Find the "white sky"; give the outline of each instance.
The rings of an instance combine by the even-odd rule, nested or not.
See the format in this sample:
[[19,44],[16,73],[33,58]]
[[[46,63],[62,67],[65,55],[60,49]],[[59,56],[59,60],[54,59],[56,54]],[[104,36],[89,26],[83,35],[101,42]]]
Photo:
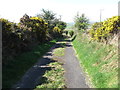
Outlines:
[[42,8],[50,10],[57,14],[57,16],[61,15],[62,16],[62,20],[66,22],[74,22],[74,18],[78,11],[81,15],[81,13],[85,13],[85,14],[90,20],[91,21],[99,21],[100,17],[100,9],[103,9],[102,14],[102,20],[105,20],[106,18],[110,18],[110,17],[118,15],[118,3],[120,0],[0,0],[0,17],[7,19],[10,21],[19,22],[19,20],[25,13],[29,15],[30,16],[34,16],[39,13],[41,13],[41,10]]

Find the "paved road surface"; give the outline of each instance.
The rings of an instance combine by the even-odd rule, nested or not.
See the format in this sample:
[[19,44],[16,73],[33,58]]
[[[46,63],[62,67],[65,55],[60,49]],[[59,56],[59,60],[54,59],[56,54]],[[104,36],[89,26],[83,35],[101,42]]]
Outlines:
[[64,67],[65,71],[66,71],[65,75],[66,83],[67,88],[88,88],[88,85],[86,84],[85,77],[81,68],[79,62],[76,57],[75,52],[70,42],[69,42],[66,48],[64,62],[65,62]]
[[[66,46],[65,53],[64,60],[63,60],[65,64],[63,66],[65,70],[66,71],[64,77],[65,75],[65,79],[66,87],[69,88],[88,88],[88,84],[87,86],[85,80],[83,73],[82,72],[81,66],[80,68],[79,62],[76,57],[75,54],[75,53],[72,46],[71,47],[70,42],[66,41],[69,43]],[[12,87],[17,89],[22,88],[31,88],[31,90],[34,88],[35,88],[36,85],[40,83],[40,79],[45,72],[46,70],[50,70],[51,68],[46,65],[50,63],[54,61],[52,59],[51,61],[52,55],[52,53],[55,48],[59,48],[60,46],[61,45],[57,44],[51,48],[51,50],[44,55],[43,58],[40,59],[34,66],[29,69],[17,84]]]

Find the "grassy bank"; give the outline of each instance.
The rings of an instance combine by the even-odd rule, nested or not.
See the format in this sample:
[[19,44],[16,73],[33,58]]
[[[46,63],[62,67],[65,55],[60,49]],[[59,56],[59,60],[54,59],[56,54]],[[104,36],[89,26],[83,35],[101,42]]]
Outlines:
[[77,38],[73,41],[73,45],[75,49],[81,64],[83,67],[85,71],[86,72],[87,72],[90,78],[94,88],[118,88],[118,56],[117,51],[118,51],[117,47],[116,47],[112,45],[106,45],[101,43],[95,42],[90,42],[84,35],[84,39],[81,35],[77,35]]
[[53,53],[55,56],[64,56],[65,52],[64,50],[66,49],[62,48],[57,48],[59,49],[55,49]]
[[7,65],[5,66],[3,66],[3,88],[9,88],[17,82],[29,68],[35,64],[38,60],[38,58],[42,57],[50,48],[52,46],[55,44],[56,40],[52,40],[54,41],[51,41],[47,43],[41,45],[37,45],[32,51],[24,53],[18,56],[14,59],[9,61]]

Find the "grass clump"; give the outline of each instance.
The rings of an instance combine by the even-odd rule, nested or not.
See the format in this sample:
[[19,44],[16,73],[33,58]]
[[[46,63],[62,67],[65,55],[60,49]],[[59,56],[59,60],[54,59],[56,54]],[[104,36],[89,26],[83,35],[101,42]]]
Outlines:
[[43,84],[37,86],[35,90],[39,90],[41,88],[64,88],[65,86],[63,74],[64,74],[64,70],[61,65],[60,63],[57,62],[51,63],[47,66],[53,67],[52,68],[50,71],[46,71],[44,75],[42,76],[47,79],[43,82],[45,83],[41,83]]
[[116,47],[112,45],[105,45],[101,43],[95,42],[89,42],[86,37],[83,38],[80,34],[80,38],[79,35],[77,35],[77,38],[73,41],[73,45],[75,49],[81,64],[85,70],[88,74],[94,86],[92,87],[99,88],[118,88],[118,60],[117,47]]
[[64,56],[65,52],[65,48],[58,48],[54,50],[53,54],[56,56]]
[[38,61],[38,58],[42,57],[50,48],[52,46],[55,44],[56,40],[52,40],[54,41],[49,41],[51,42],[47,43],[40,45],[36,46],[33,50],[29,52],[23,53],[12,60],[8,60],[11,62],[8,62],[8,64],[4,66],[3,67],[3,86],[1,87],[6,88],[11,88],[23,75],[26,71]]

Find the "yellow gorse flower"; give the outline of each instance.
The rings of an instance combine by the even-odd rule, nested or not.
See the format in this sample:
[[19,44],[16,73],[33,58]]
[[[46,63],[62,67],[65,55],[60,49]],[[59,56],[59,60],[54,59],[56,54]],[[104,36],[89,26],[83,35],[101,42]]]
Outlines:
[[109,33],[111,33],[115,34],[113,33],[119,30],[120,30],[120,27],[117,26],[120,26],[120,16],[113,16],[112,18],[108,18],[106,21],[102,22],[98,22],[93,24],[92,27],[89,32],[92,38],[96,39],[96,40],[100,38],[101,37],[106,37],[112,34]]

